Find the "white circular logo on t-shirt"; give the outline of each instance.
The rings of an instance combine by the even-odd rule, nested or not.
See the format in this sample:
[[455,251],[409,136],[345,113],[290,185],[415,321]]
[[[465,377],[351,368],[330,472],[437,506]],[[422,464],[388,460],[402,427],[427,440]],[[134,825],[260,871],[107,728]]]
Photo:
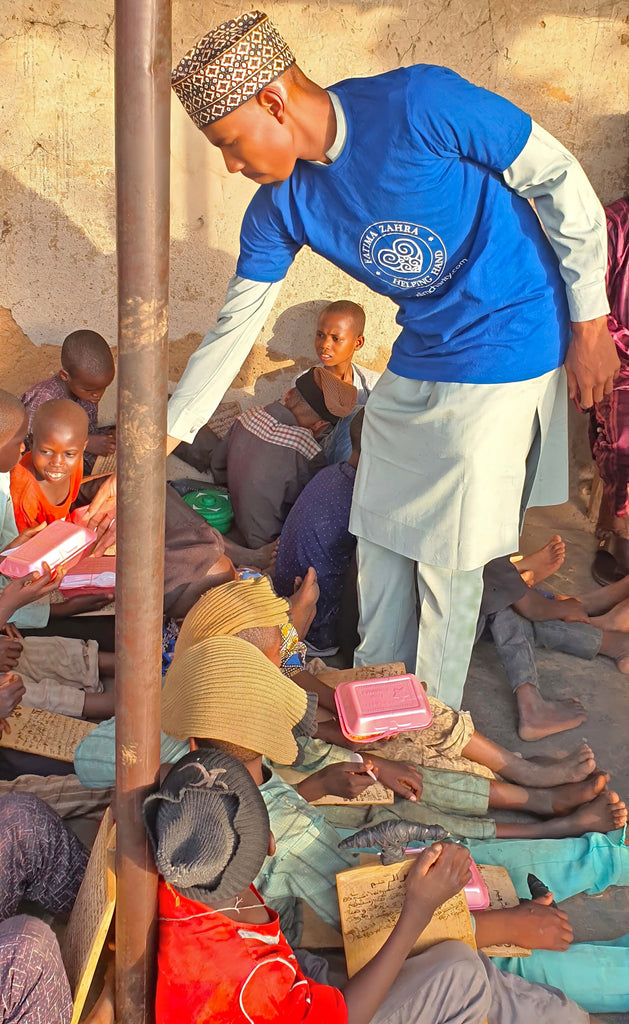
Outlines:
[[447,259],[447,251],[441,238],[427,227],[407,222],[395,221],[383,221],[372,224],[363,234],[360,241],[360,257],[362,265],[372,274],[399,288],[404,289],[434,285],[444,273]]

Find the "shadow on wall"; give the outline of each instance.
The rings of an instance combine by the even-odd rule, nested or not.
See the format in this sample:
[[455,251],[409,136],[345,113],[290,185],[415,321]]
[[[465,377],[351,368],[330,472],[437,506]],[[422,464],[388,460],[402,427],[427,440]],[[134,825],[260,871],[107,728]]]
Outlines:
[[[240,386],[240,377],[246,377],[253,386],[256,400],[266,400],[270,384],[277,393],[278,397],[282,397],[294,379],[318,361],[314,345],[316,324],[321,310],[327,305],[329,300],[317,299],[296,304],[287,308],[277,317],[270,330],[270,336],[264,339],[264,343],[256,345],[243,367],[236,384]],[[275,368],[256,374],[257,349],[261,349],[264,365],[275,364]]]

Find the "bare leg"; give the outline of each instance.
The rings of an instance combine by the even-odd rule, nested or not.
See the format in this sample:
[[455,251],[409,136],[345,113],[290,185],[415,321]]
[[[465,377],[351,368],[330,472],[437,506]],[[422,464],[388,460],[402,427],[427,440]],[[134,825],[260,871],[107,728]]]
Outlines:
[[544,700],[537,687],[529,683],[517,687],[515,693],[519,716],[518,732],[521,739],[528,741],[535,741],[557,733],[579,727],[588,717],[581,703],[575,698],[554,701]]
[[522,786],[533,786],[543,788],[574,782],[579,782],[588,777],[597,767],[591,747],[584,743],[562,758],[525,758],[500,746],[476,731],[461,753],[467,759],[484,765],[508,780]]
[[275,540],[257,549],[251,549],[237,544],[228,538],[224,536],[225,553],[236,566],[248,566],[262,570],[273,571],[277,549],[279,541]]
[[85,693],[85,697],[83,711],[83,717],[89,719],[106,719],[112,717],[115,713],[115,701],[113,693]]
[[609,832],[624,826],[627,821],[627,808],[615,792],[604,790],[599,796],[567,816],[529,824],[501,822],[496,822],[496,838],[505,839],[561,838],[582,836],[588,832]]
[[609,775],[600,772],[590,778],[578,783],[571,783],[550,788],[529,788],[518,786],[508,782],[494,780],[490,781],[489,806],[493,808],[520,810],[546,818],[551,818],[565,815],[579,807],[594,800],[602,791],[609,780]]
[[99,676],[114,676],[115,672],[115,654],[112,652],[99,651],[98,658]]
[[618,670],[624,674],[629,674],[629,637],[626,633],[622,632],[603,631],[602,636],[601,645],[599,653],[607,656],[615,660]]
[[590,616],[589,622],[596,627],[602,630],[621,632],[625,633],[629,632],[629,597],[617,604],[605,614],[598,616]]
[[529,586],[535,586],[556,572],[562,564],[565,558],[565,544],[560,535],[554,535],[547,544],[537,551],[523,557],[514,564],[520,574],[527,574],[526,581]]
[[598,587],[579,596],[588,616],[601,616],[629,597],[629,574],[623,579],[604,587]]

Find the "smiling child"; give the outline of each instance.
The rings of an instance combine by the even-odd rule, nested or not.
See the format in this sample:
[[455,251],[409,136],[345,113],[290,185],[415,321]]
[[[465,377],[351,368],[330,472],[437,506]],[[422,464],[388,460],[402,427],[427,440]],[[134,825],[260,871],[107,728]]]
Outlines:
[[32,451],[26,453],[11,473],[11,495],[18,532],[41,523],[49,523],[65,518],[78,493],[83,478],[83,453],[87,444],[88,428],[88,416],[80,406],[68,399],[58,399],[43,403],[34,413],[32,421]]

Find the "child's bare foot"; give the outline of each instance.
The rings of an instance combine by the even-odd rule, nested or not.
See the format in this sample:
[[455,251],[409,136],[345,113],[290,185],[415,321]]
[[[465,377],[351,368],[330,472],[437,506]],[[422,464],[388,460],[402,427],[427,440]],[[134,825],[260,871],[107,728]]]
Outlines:
[[272,575],[274,570],[278,544],[279,544],[279,538],[257,549],[250,549],[246,559],[252,568],[256,568],[268,572]]
[[547,838],[554,838],[578,837],[589,832],[599,832],[606,833],[622,827],[627,823],[627,809],[625,803],[621,801],[617,793],[605,789],[592,801],[583,805],[566,817],[553,819],[545,824],[548,829]]
[[560,535],[554,535],[547,544],[537,551],[525,556],[515,564],[519,574],[532,573],[532,583],[527,575],[526,583],[530,586],[535,586],[556,572],[562,564],[565,558],[565,544]]
[[292,622],[299,636],[303,640],[307,633],[316,613],[316,607],[319,594],[319,588],[315,569],[311,566],[303,579],[299,576],[295,580],[295,590],[293,595],[290,599]]
[[610,778],[609,774],[598,772],[590,778],[578,783],[570,783],[549,789],[530,789],[531,799],[526,809],[542,817],[563,817],[579,807],[594,800],[600,794],[607,784]]
[[611,658],[614,660],[619,671],[624,674],[629,674],[629,636],[623,632],[611,631],[604,630],[602,634],[601,643],[599,653]]
[[603,615],[590,617],[591,623],[600,629],[625,633],[629,632],[629,598],[620,602]]
[[593,752],[586,742],[562,757],[541,756],[526,758],[515,758],[513,764],[509,764],[508,773],[503,769],[502,773],[503,777],[522,786],[532,786],[540,788],[548,788],[574,782],[580,782],[592,774],[597,767]]
[[587,718],[587,713],[579,701],[575,698],[551,701],[545,700],[533,684],[525,684],[517,688],[516,694],[519,716],[518,733],[521,739],[532,742],[560,732],[579,727]]

